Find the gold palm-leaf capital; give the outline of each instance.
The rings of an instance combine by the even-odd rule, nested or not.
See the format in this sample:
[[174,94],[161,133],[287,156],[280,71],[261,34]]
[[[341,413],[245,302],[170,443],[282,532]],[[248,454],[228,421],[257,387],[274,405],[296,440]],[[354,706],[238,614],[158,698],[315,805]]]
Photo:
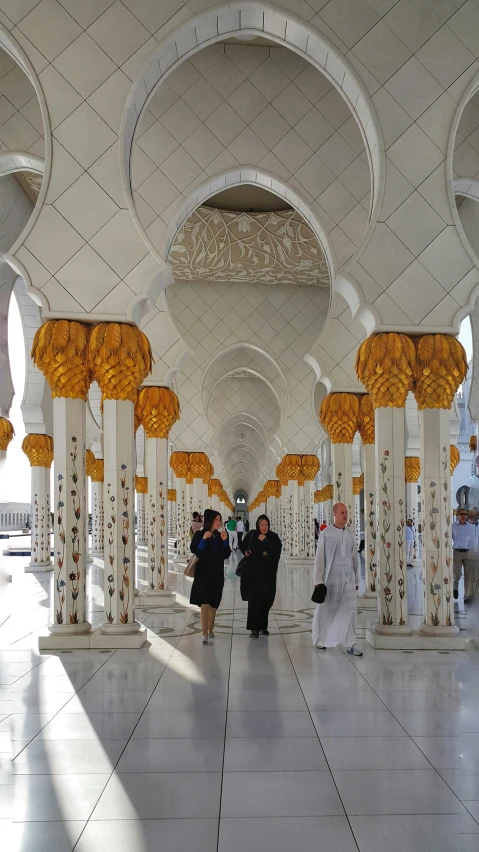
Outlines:
[[344,443],[351,444],[358,427],[359,409],[359,403],[358,396],[353,393],[334,392],[327,395],[322,402],[320,412],[320,421],[327,431],[331,439],[332,443]]
[[174,391],[166,387],[145,387],[140,390],[135,405],[135,416],[139,419],[145,430],[145,435],[149,438],[167,439],[172,425],[180,418],[180,408],[178,399]]
[[454,445],[450,445],[450,475],[452,476],[453,473],[460,461],[460,453],[458,448]]
[[53,461],[54,451],[53,437],[43,434],[27,434],[23,440],[22,445],[22,450],[27,456],[32,467],[36,466],[41,467],[50,468]]
[[143,332],[135,326],[124,323],[110,323],[104,322],[94,327],[91,333],[88,346],[88,360],[92,374],[106,398],[113,400],[129,400],[135,404],[139,387],[151,371],[152,361],[150,344]]
[[419,409],[432,408],[449,409],[455,394],[459,386],[465,379],[467,372],[467,357],[463,346],[453,335],[439,334],[431,334],[415,338],[416,353],[415,382],[415,396]]
[[359,347],[356,359],[356,374],[370,395],[372,403],[374,408],[387,407],[404,407],[408,392],[414,389],[416,358],[416,352],[413,341],[407,335],[394,332],[386,332],[371,335]]
[[90,327],[82,323],[66,320],[50,320],[41,325],[35,335],[31,352],[32,359],[48,381],[51,391],[52,397],[79,399],[86,401],[89,387],[91,382],[91,374],[88,362],[88,344],[90,333]]
[[418,482],[420,474],[420,457],[405,457],[405,481],[408,483],[414,483]]

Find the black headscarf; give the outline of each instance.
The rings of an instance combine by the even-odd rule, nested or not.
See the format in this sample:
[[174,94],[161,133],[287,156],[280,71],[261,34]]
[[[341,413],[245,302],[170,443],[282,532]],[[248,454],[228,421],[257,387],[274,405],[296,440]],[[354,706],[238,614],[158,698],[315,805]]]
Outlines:
[[209,509],[205,509],[204,513],[203,528],[205,530],[211,531],[212,524],[217,516],[219,516],[221,521],[221,514],[215,510]]
[[260,526],[259,528],[260,521],[265,520],[267,521],[268,525],[268,532],[270,531],[271,527],[271,525],[268,517],[266,514],[262,514],[257,518],[256,523],[256,530],[260,532]]

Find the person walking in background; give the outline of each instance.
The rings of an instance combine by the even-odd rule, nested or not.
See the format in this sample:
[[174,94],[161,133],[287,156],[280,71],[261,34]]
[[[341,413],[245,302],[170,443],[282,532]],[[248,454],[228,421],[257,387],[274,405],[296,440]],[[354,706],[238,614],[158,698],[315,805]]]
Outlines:
[[458,588],[463,566],[464,566],[464,599],[465,603],[469,601],[467,594],[471,587],[471,570],[474,571],[474,554],[475,532],[473,525],[467,523],[468,513],[465,508],[460,508],[457,513],[457,521],[452,526],[453,568],[453,594],[454,600],[458,600]]
[[237,516],[236,532],[237,534],[237,544],[239,549],[241,550],[241,545],[243,537],[244,531],[244,524],[242,519],[241,516]]
[[246,518],[244,522],[244,529],[246,533],[249,532],[250,528],[250,524],[248,518]]
[[269,635],[268,626],[269,611],[273,605],[276,593],[276,582],[278,566],[282,548],[282,544],[278,535],[270,530],[270,523],[267,515],[260,515],[256,522],[256,529],[249,532],[239,547],[247,559],[241,573],[240,589],[242,600],[248,602],[247,628],[250,632],[250,638],[258,640],[260,632],[264,635]]
[[416,545],[415,538],[415,530],[412,519],[410,517],[406,522],[406,560],[408,568],[413,567],[413,557],[414,549]]
[[230,516],[226,524],[226,529],[227,529],[230,541],[231,549],[235,551],[237,550],[237,542],[236,527],[237,523],[235,519]]
[[320,531],[319,522],[317,518],[314,518],[314,528],[315,546],[315,550],[316,552]]
[[191,525],[190,526],[190,538],[192,539],[195,533],[202,528],[201,517],[198,512],[193,512]]
[[346,527],[348,512],[346,505],[338,503],[333,506],[333,523],[320,534],[313,572],[313,582],[315,587],[324,584],[327,590],[326,597],[322,604],[317,604],[313,619],[312,630],[313,645],[323,650],[342,644],[346,646],[348,654],[361,657],[363,653],[356,648],[357,592],[359,587],[358,572],[358,560],[355,539]]
[[474,535],[474,543],[468,555],[469,571],[469,585],[465,590],[464,603],[470,603],[475,597],[479,579],[479,534],[478,513],[476,509],[468,511],[468,523],[473,527]]
[[214,510],[209,509],[204,512],[204,528],[195,533],[191,543],[190,550],[199,558],[195,566],[195,573],[190,598],[190,603],[201,607],[202,643],[206,644],[214,638],[214,628],[216,612],[221,602],[224,584],[224,561],[232,554],[226,531],[218,532],[221,524],[221,515]]

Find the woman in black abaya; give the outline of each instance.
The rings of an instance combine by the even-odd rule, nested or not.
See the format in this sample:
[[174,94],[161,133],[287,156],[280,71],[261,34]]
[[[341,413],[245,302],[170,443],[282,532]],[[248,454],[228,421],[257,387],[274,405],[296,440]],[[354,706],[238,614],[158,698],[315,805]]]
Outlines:
[[248,602],[247,628],[251,631],[250,638],[258,639],[260,632],[264,635],[269,635],[268,626],[269,611],[273,605],[276,593],[276,580],[278,565],[282,548],[282,544],[278,535],[270,530],[270,523],[267,515],[261,515],[257,520],[255,530],[250,531],[242,542],[240,547],[246,559],[241,575],[241,582],[240,587],[242,599]]
[[205,645],[214,638],[214,626],[216,613],[221,601],[224,584],[224,562],[231,554],[228,537],[225,531],[220,532],[221,516],[218,512],[208,509],[204,513],[203,528],[195,533],[191,542],[190,549],[198,558],[195,568],[194,578],[190,598],[190,603],[200,606],[201,610],[202,641]]

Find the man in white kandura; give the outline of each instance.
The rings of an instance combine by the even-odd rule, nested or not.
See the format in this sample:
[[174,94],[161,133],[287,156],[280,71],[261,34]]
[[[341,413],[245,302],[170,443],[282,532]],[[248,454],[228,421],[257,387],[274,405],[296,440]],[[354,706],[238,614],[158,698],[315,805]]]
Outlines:
[[323,604],[317,604],[312,626],[313,645],[323,650],[341,644],[345,645],[349,654],[359,657],[363,654],[356,647],[356,635],[357,607],[356,593],[359,587],[358,572],[358,564],[355,540],[351,533],[346,527],[348,512],[346,505],[338,503],[333,506],[333,523],[320,533],[313,572],[313,582],[315,586],[323,584],[327,587],[327,594]]

